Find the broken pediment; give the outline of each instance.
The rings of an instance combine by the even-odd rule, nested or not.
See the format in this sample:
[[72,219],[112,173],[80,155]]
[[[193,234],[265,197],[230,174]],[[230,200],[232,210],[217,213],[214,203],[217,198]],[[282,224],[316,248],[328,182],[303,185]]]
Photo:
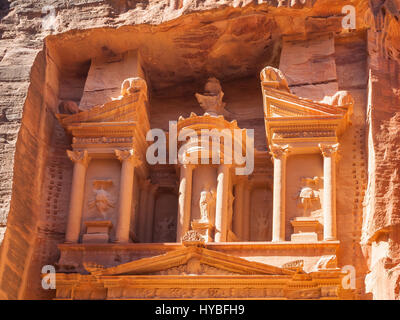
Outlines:
[[[76,108],[72,110],[78,112],[69,112],[57,115],[58,120],[67,132],[72,135],[72,147],[74,151],[80,151],[87,150],[91,158],[115,158],[115,154],[114,150],[118,149],[125,150],[129,150],[133,148],[138,154],[140,159],[144,159],[147,148],[146,134],[150,130],[150,126],[148,112],[148,91],[146,81],[138,77],[125,79],[121,85],[120,96],[112,100],[101,105],[94,106],[88,110],[82,111]],[[141,174],[145,175],[145,166],[141,166]]]
[[58,114],[57,116],[64,127],[71,131],[78,125],[92,126],[96,123],[102,123],[103,125],[110,122],[114,123],[121,122],[137,122],[144,121],[144,123],[148,123],[147,107],[148,99],[147,86],[146,81],[140,78],[139,77],[126,79],[121,86],[121,95],[113,100],[102,105],[93,106],[91,109],[72,114]]
[[348,92],[344,91],[338,91],[335,95],[327,97],[319,102],[297,96],[291,93],[286,80],[283,74],[280,70],[270,67],[265,67],[261,73],[261,83],[264,105],[264,114],[268,143],[274,143],[292,140],[320,140],[321,137],[332,138],[334,141],[346,128],[351,123],[350,118],[353,111],[354,100]]
[[194,246],[190,246],[161,255],[137,260],[109,268],[104,268],[101,266],[89,263],[85,263],[86,270],[93,275],[99,276],[108,275],[106,276],[115,275],[289,275],[294,274],[292,270],[287,269],[247,260],[216,251]]

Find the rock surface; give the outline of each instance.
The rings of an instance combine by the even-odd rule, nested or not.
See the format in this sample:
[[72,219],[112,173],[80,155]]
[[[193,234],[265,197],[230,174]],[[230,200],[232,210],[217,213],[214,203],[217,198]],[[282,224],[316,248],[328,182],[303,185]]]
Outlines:
[[292,91],[299,95],[318,100],[339,90],[349,90],[356,100],[352,129],[343,138],[353,147],[342,151],[342,161],[351,165],[338,168],[346,187],[338,192],[338,218],[348,222],[338,235],[343,244],[342,263],[357,266],[357,290],[360,299],[399,299],[400,221],[399,137],[400,117],[398,109],[400,101],[400,49],[399,0],[355,0],[350,3],[356,7],[357,30],[342,30],[342,1],[332,0],[279,1],[271,0],[258,1],[170,0],[141,2],[133,1],[62,0],[48,1],[16,0],[0,2],[0,157],[0,242],[7,231],[0,250],[0,298],[50,298],[54,295],[39,288],[41,266],[55,263],[58,254],[56,245],[64,240],[65,225],[72,166],[64,152],[71,143],[54,117],[60,101],[69,100],[79,104],[85,92],[96,90],[86,80],[91,68],[91,59],[97,57],[111,59],[127,51],[139,48],[148,83],[152,91],[152,127],[162,127],[161,115],[174,120],[178,116],[201,111],[193,96],[193,92],[201,92],[205,80],[212,75],[222,82],[228,110],[238,114],[238,125],[256,128],[256,147],[260,149],[266,144],[257,75],[265,65],[278,66],[286,73]]

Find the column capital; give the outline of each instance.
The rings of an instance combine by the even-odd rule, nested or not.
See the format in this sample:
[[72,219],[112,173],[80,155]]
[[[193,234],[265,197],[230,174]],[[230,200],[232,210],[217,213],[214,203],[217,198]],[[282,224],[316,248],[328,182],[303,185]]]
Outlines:
[[186,163],[181,165],[184,169],[192,170],[195,169],[196,165],[194,164],[189,163]]
[[125,161],[129,161],[136,167],[142,164],[142,161],[141,161],[139,156],[136,151],[132,149],[126,150],[115,149],[114,152],[118,160],[122,162]]
[[91,159],[89,155],[87,150],[82,151],[78,151],[74,150],[75,151],[67,150],[66,149],[67,155],[71,161],[72,161],[75,163],[80,163],[87,167]]
[[321,151],[323,156],[326,157],[331,157],[335,156],[337,152],[339,147],[339,143],[333,144],[323,144],[321,143],[318,145]]
[[228,164],[220,163],[218,166],[218,171],[226,169],[224,170],[231,170],[229,169],[233,166],[232,164]]
[[187,152],[183,153],[185,154],[178,156],[180,165],[184,167],[184,168],[193,169],[198,165],[198,161],[194,161],[193,163],[193,155],[191,155]]
[[290,151],[290,146],[288,145],[281,145],[274,144],[270,145],[270,153],[274,159],[281,159],[287,156]]

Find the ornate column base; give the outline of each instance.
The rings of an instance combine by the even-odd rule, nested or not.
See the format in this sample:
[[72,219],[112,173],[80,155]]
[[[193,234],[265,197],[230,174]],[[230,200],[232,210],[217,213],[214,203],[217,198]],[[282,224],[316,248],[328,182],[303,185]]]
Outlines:
[[207,222],[203,222],[199,220],[195,221],[192,221],[191,224],[192,229],[202,236],[205,242],[212,242],[213,240],[213,236],[214,226],[210,223],[206,221]]

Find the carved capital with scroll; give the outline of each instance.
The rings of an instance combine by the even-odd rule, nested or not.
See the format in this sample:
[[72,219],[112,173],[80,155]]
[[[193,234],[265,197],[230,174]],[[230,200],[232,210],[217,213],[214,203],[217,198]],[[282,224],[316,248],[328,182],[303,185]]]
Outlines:
[[332,144],[321,144],[323,143],[319,144],[319,147],[324,157],[331,157],[335,156],[338,150],[339,144],[340,143]]
[[125,150],[121,150],[117,149],[115,150],[114,151],[116,156],[121,162],[126,161],[131,161],[134,166],[136,167],[141,165],[142,163],[139,156],[138,155],[133,149]]
[[67,150],[67,155],[72,162],[77,163],[83,164],[86,168],[87,167],[91,159],[88,154],[88,152],[87,150],[81,151],[75,151]]
[[270,146],[270,154],[276,159],[282,159],[282,158],[287,156],[290,151],[290,146],[288,145],[278,145],[274,144]]

